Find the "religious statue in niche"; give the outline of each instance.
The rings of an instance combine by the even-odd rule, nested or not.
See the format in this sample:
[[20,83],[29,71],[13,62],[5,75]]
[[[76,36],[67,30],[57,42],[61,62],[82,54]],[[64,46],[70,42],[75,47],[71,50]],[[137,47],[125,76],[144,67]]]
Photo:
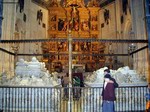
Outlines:
[[76,7],[73,7],[71,13],[71,20],[69,22],[69,29],[71,30],[78,31],[79,29],[79,12]]
[[99,62],[99,57],[95,52],[92,57],[93,60],[97,62],[98,60]]
[[54,61],[56,59],[55,55],[51,55],[49,59],[50,62]]
[[98,7],[99,5],[98,0],[91,0],[89,1],[87,6],[90,7]]
[[109,25],[109,21],[110,15],[109,14],[109,10],[105,9],[104,12],[104,19],[107,25],[108,23]]
[[92,51],[97,51],[98,49],[98,44],[94,44],[93,42],[92,47]]
[[37,20],[39,24],[39,26],[42,21],[43,17],[43,13],[41,9],[37,11]]
[[89,21],[85,20],[86,21],[81,22],[81,30],[84,31],[89,31]]
[[58,51],[67,51],[67,46],[66,42],[58,42],[57,47]]
[[54,51],[56,51],[57,50],[56,45],[56,44],[52,42],[48,44],[50,44],[50,46],[49,50]]
[[26,14],[24,12],[23,17],[23,21],[26,22]]
[[19,32],[19,28],[17,23],[15,23],[15,31],[18,32]]
[[85,55],[84,54],[81,58],[83,59],[81,60],[90,60],[90,57]]
[[80,45],[81,50],[84,51],[90,51],[91,47],[91,42],[82,42]]
[[58,29],[60,32],[63,28],[64,24],[64,20],[60,19],[58,21]]
[[50,30],[54,30],[52,31],[56,30],[56,24],[52,24],[50,27]]
[[43,45],[41,46],[43,50],[44,54],[45,52],[46,54],[49,49],[48,44],[49,46],[49,42],[45,42],[41,44]]
[[91,42],[86,42],[87,46],[87,50],[90,51],[91,49]]
[[97,30],[97,25],[92,25],[92,30],[95,31]]
[[20,13],[22,13],[24,9],[24,0],[18,0],[18,4],[20,8]]
[[84,7],[85,6],[84,1],[85,0],[64,0],[64,3],[63,4],[67,7],[71,6],[75,6],[75,5],[79,7]]
[[75,51],[75,42],[73,42],[72,45],[72,51]]
[[66,18],[64,22],[63,21],[63,26],[62,31],[66,31],[67,30],[68,22]]
[[79,43],[77,42],[75,42],[75,51],[78,51],[79,49]]
[[67,29],[68,23],[67,19],[63,20],[65,19],[59,19],[58,24],[58,30],[61,31],[66,31]]
[[81,51],[84,51],[84,42],[82,42],[81,41],[80,46]]
[[128,0],[122,0],[122,7],[123,13],[125,13],[126,16],[127,14],[127,12]]
[[87,45],[85,41],[84,43],[84,47],[83,45],[84,51],[85,51],[89,50],[87,49]]
[[67,47],[68,48],[67,46],[67,42],[64,42],[63,45],[63,51],[68,51]]
[[79,30],[79,21],[80,20],[76,19],[74,21],[74,30],[77,31]]
[[73,51],[79,51],[79,43],[77,42],[73,42]]
[[97,17],[98,16],[94,15],[91,17],[91,21],[97,21]]
[[55,15],[51,17],[51,21],[56,21],[56,15]]
[[58,48],[57,46],[58,50],[59,51],[63,51],[63,42],[58,42]]

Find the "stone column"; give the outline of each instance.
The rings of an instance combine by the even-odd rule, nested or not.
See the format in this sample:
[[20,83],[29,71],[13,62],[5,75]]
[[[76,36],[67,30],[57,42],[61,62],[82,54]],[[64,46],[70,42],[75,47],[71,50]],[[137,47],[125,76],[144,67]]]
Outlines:
[[146,0],[145,3],[145,7],[146,15],[145,20],[146,18],[146,29],[147,27],[146,31],[147,30],[148,44],[148,81],[150,84],[150,1],[148,0]]
[[[146,31],[147,33],[146,28],[146,19],[144,19],[145,17],[145,9],[144,4],[146,0],[139,0],[137,3],[137,0],[131,0],[131,9],[132,31],[134,34],[134,35],[133,39],[137,39],[136,40],[140,39],[144,39],[146,40],[147,38]],[[141,75],[145,75],[147,78],[148,65],[147,61],[148,62],[147,58],[148,60],[148,55],[144,55],[147,54],[147,49],[143,49],[143,50],[133,54],[133,61],[137,61],[134,63],[133,64],[133,69],[136,69],[140,76]],[[136,43],[136,48],[139,49],[143,47],[144,45],[145,47],[147,43]]]
[[2,28],[1,30],[2,24],[2,19],[4,18],[2,16],[3,12],[2,14],[3,10],[3,7],[2,0],[0,0],[0,38],[1,40],[1,36]]

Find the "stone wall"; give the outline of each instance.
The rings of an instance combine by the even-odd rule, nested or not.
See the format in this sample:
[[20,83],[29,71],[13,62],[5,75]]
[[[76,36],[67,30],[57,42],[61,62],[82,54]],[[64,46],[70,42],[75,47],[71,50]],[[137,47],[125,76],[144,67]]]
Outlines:
[[[101,9],[99,12],[101,28],[100,26],[100,35],[99,37],[103,39],[147,39],[146,34],[145,24],[144,13],[144,4],[143,0],[138,1],[138,4],[136,0],[128,0],[126,11],[124,10],[123,9],[122,1],[120,0],[116,0],[110,4],[103,7]],[[148,57],[147,49],[145,49],[137,53],[132,56],[123,56],[117,57],[118,62],[121,62],[125,64],[123,65],[127,65],[132,69],[136,69],[139,74],[147,76],[148,72],[148,61],[147,57]],[[127,54],[128,52],[128,48],[130,44],[124,43],[120,44],[112,44],[112,48],[114,53],[120,53]],[[105,9],[109,10],[110,13],[109,24],[105,24],[107,23],[104,21],[104,13]],[[140,43],[136,44],[136,49],[139,49],[147,45],[145,44],[138,44]]]
[[[133,38],[138,39],[146,39],[144,40],[149,39],[146,36],[145,21],[144,16],[145,18],[144,9],[144,2],[145,1],[141,0],[137,2],[136,0],[132,0],[131,5],[132,19],[132,23],[133,31],[135,35],[135,37]],[[133,63],[134,69],[135,69],[140,73],[138,74],[145,75],[147,78],[148,74],[148,53],[146,48],[145,50],[143,50],[139,52],[134,55]],[[147,45],[145,44],[138,44],[136,45],[138,49],[143,47]]]
[[[39,39],[46,38],[47,36],[47,31],[48,27],[47,25],[48,19],[47,21],[48,16],[48,12],[47,9],[45,9],[32,2],[31,0],[24,0],[24,8],[20,13],[20,8],[18,5],[18,0],[8,0],[6,1],[11,3],[5,3],[4,1],[3,8],[3,18],[4,18],[2,22],[2,35],[1,39],[3,40],[22,39]],[[10,75],[14,74],[14,56],[8,54],[0,51],[1,56],[0,63],[4,63],[0,65],[0,73],[1,73],[5,71],[9,72]],[[36,43],[32,44],[30,43],[27,43],[23,44],[19,44],[19,49],[18,53],[29,53],[33,54],[39,52],[37,53],[41,53],[40,44],[41,43]],[[12,52],[14,52],[11,47],[12,46],[17,45],[15,44],[1,44],[0,42],[0,47]],[[41,24],[37,21],[37,12],[38,10],[42,10],[43,14],[43,18]],[[28,57],[24,56],[23,58],[27,60],[30,60],[31,57]],[[17,34],[20,36],[15,36],[15,34]],[[20,58],[22,57],[17,57]],[[41,58],[40,56],[39,58]]]

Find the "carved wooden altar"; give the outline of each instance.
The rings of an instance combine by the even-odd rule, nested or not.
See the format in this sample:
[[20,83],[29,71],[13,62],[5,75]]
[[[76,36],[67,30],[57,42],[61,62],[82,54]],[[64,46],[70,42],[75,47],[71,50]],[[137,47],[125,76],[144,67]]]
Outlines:
[[[98,38],[99,32],[100,34],[98,21],[99,19],[99,10],[100,8],[97,1],[93,0],[89,1],[86,5],[82,0],[67,0],[65,1],[61,4],[53,0],[53,1],[48,9],[49,11],[49,20],[48,37],[51,38],[68,38],[68,33],[70,30],[72,34],[72,38],[83,38],[87,39],[92,38]],[[101,53],[104,53],[105,45],[104,43],[94,42],[90,42],[86,41],[82,42],[76,42],[76,41],[72,43],[73,64],[84,64],[87,68],[88,69],[93,69],[97,65],[99,69],[99,67],[103,65],[98,64],[105,61],[105,57],[95,56]],[[47,42],[42,44],[43,51],[44,53],[48,53],[52,54],[49,57],[45,56],[43,60],[44,60],[51,64],[50,68],[56,69],[55,68],[55,66],[59,64],[60,62],[62,66],[67,65],[68,65],[68,45],[67,41],[63,42]],[[96,62],[98,63],[96,65],[95,61]],[[66,55],[61,55],[64,54]]]
[[[56,2],[49,6],[52,6],[48,8],[49,12],[49,28],[48,30],[49,38],[67,38],[68,36],[68,30],[71,30],[72,32],[72,36],[75,38],[81,38],[79,37],[86,38],[98,38],[99,32],[100,34],[99,29],[98,23],[99,17],[98,12],[100,8],[101,7],[96,7],[94,4],[94,0],[89,1],[88,5],[86,7],[82,0],[68,0],[62,4],[63,6],[59,5],[60,4]],[[93,4],[94,5],[90,4],[91,1]],[[58,5],[56,5],[57,3]]]

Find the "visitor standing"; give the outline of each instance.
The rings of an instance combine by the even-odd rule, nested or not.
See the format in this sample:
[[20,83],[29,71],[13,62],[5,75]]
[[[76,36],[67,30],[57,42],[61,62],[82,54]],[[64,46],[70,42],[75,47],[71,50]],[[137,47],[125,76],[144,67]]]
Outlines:
[[69,80],[68,73],[63,77],[63,81],[64,91],[64,99],[68,99],[69,91],[68,90],[69,84]]
[[74,78],[73,76],[73,84],[75,88],[73,90],[73,94],[74,98],[79,98],[80,96],[80,85],[81,81],[79,77],[75,76]]
[[111,78],[110,74],[106,74],[104,77],[104,84],[102,92],[102,112],[115,112],[114,102],[116,99],[115,94],[115,90],[114,83],[111,82]]
[[150,83],[148,83],[148,93],[146,93],[146,108],[145,112],[150,112]]

